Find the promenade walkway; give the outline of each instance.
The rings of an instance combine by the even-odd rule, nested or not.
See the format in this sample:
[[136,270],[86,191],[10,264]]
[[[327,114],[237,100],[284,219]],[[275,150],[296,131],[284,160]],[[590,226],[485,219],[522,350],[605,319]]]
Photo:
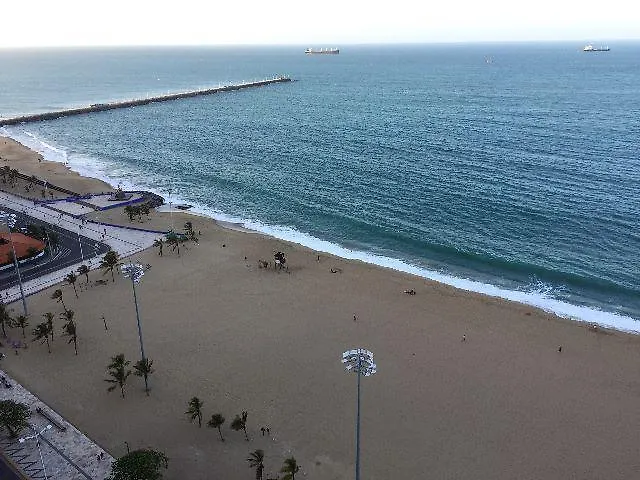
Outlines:
[[[149,232],[122,227],[110,226],[88,221],[83,224],[82,219],[76,217],[71,214],[56,210],[54,205],[39,204],[35,205],[33,201],[0,191],[0,205],[16,211],[22,212],[36,219],[51,223],[90,239],[106,243],[124,259],[152,246],[154,241],[162,235],[159,233]],[[62,269],[42,276],[37,279],[23,283],[24,295],[30,295],[63,281],[64,277],[72,271],[77,272],[77,268],[84,263],[92,269],[96,269],[101,261],[101,257],[94,257]],[[9,303],[20,298],[19,285],[6,289],[0,289],[4,302]],[[86,252],[88,257],[92,252]]]
[[[0,369],[0,375],[6,383],[0,383],[0,400],[11,400],[28,405],[32,413],[30,422],[38,432],[48,425],[53,427],[40,436],[40,449],[42,453],[42,462],[35,439],[28,440],[21,444],[18,440],[10,438],[4,430],[0,434],[0,448],[16,467],[32,480],[46,479],[75,480],[103,480],[110,472],[113,459],[109,454],[19,384],[7,375],[4,371]],[[23,438],[34,434],[33,429],[26,429],[19,433]],[[46,477],[41,464],[45,465]]]

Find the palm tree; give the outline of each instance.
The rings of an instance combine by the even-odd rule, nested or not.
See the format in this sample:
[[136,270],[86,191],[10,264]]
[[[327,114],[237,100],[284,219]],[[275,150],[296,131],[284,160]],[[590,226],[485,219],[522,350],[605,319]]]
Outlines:
[[238,431],[243,430],[245,435],[246,440],[249,441],[249,438],[246,429],[247,411],[243,411],[241,415],[242,416],[236,415],[230,426],[232,430]]
[[295,474],[299,472],[299,467],[294,457],[287,458],[284,462],[283,466],[280,471],[280,472],[285,474],[282,480],[295,480]]
[[72,285],[76,296],[76,298],[78,298],[77,291],[75,286],[76,280],[77,282],[77,277],[74,272],[70,272],[69,274],[64,277],[64,279],[67,283]]
[[9,313],[10,311],[4,303],[0,299],[0,324],[2,327],[3,338],[7,338],[6,331],[6,326],[11,326],[12,318]]
[[134,373],[136,376],[140,376],[144,377],[145,385],[145,391],[148,397],[149,393],[148,380],[148,375],[152,374],[154,371],[152,367],[153,361],[147,358],[143,358],[134,364]]
[[16,187],[15,186],[19,173],[19,171],[15,168],[10,170],[9,177],[10,183],[12,187]]
[[100,266],[104,271],[103,275],[110,271],[112,276],[112,282],[115,282],[114,275],[114,269],[119,263],[119,258],[118,253],[110,249],[104,256],[100,263]]
[[250,453],[247,459],[249,464],[249,468],[256,468],[256,480],[262,480],[263,476],[264,466],[264,450],[258,449],[255,451]]
[[51,353],[49,340],[50,330],[49,324],[47,322],[43,322],[39,324],[33,331],[34,338],[33,339],[34,342],[40,340],[42,344],[47,343],[48,353]]
[[112,384],[108,389],[109,393],[119,386],[121,389],[122,398],[125,398],[124,387],[128,377],[132,372],[126,368],[131,362],[126,360],[124,354],[119,354],[111,358],[111,362],[108,366],[108,372],[112,379],[105,379],[105,381]]
[[54,332],[53,324],[54,314],[50,312],[46,312],[43,316],[44,317],[49,328],[49,330],[51,337],[51,341],[53,341],[53,330]]
[[131,222],[132,222],[136,212],[133,206],[129,205],[128,205],[124,207],[124,212],[128,215],[130,223]]
[[223,415],[219,413],[217,414],[213,414],[211,418],[208,422],[207,425],[212,428],[216,428],[218,429],[221,440],[221,441],[225,442],[221,432],[221,427],[224,423],[226,419],[222,416]]
[[190,421],[194,421],[197,417],[199,423],[199,427],[203,426],[202,425],[202,410],[203,402],[195,396],[189,401],[189,409],[184,413],[189,416]]
[[1,168],[0,169],[0,174],[2,177],[2,182],[6,184],[7,178],[10,172],[10,167],[7,165],[6,165]]
[[64,303],[63,298],[63,294],[62,290],[58,289],[56,289],[52,294],[50,298],[55,299],[58,303],[62,303],[64,309],[66,310],[66,306]]
[[79,275],[85,275],[87,285],[89,282],[88,274],[90,271],[90,269],[88,265],[86,265],[82,264],[77,270]]
[[14,319],[12,323],[12,326],[21,328],[23,333],[23,338],[26,338],[25,329],[29,324],[28,321],[28,317],[24,315],[20,315]]
[[0,427],[9,431],[9,437],[16,438],[21,431],[29,426],[28,420],[31,415],[31,411],[28,405],[11,400],[2,400],[0,403]]
[[172,251],[177,251],[178,256],[180,253],[180,238],[175,232],[171,231],[170,232],[166,234],[166,241],[167,245],[171,245],[172,247]]
[[77,348],[77,335],[76,326],[73,320],[74,315],[74,311],[68,310],[64,310],[66,311],[60,315],[66,322],[63,326],[63,335],[70,337],[68,343],[74,342],[75,355],[78,355]]
[[153,244],[153,246],[159,248],[158,256],[163,256],[163,246],[164,242],[161,237],[160,239],[156,239]]

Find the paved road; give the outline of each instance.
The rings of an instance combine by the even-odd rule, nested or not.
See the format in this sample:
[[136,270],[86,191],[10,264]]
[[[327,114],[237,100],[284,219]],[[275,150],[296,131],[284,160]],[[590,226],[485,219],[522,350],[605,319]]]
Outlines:
[[[22,283],[25,295],[29,295],[61,282],[68,273],[76,270],[83,263],[89,265],[90,269],[96,269],[100,262],[100,256],[95,256],[87,260],[85,249],[91,251],[98,242],[98,249],[102,252],[100,244],[105,244],[111,249],[117,252],[121,258],[126,258],[152,246],[154,241],[162,234],[155,232],[149,232],[134,230],[126,227],[110,226],[89,222],[83,224],[82,220],[66,213],[62,213],[42,204],[34,205],[33,201],[27,200],[0,190],[0,210],[10,209],[30,218],[32,223],[38,221],[55,225],[61,229],[60,239],[66,238],[65,244],[69,252],[63,257],[56,259],[60,268],[54,271],[45,272],[44,270],[38,272],[37,277]],[[0,292],[6,304],[20,299],[20,292],[17,286],[7,287],[0,281]],[[82,248],[85,261],[80,260],[79,252],[78,235],[80,235]],[[74,245],[78,245],[77,252]]]
[[[16,220],[15,229],[25,228],[29,224],[44,227],[50,232],[55,232],[59,240],[57,249],[52,252],[47,248],[41,257],[21,264],[20,271],[23,283],[41,276],[85,261],[94,257],[103,255],[111,248],[106,243],[88,238],[60,227],[58,225],[35,219],[25,214],[2,206],[0,210],[15,215]],[[15,268],[8,268],[0,271],[0,284],[4,288],[8,288],[17,284],[18,280]]]

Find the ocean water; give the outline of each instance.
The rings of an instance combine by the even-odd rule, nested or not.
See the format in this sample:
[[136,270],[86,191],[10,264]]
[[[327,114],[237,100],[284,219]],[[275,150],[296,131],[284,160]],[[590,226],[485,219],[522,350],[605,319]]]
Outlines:
[[74,170],[129,187],[150,189],[174,201],[195,204],[197,211],[323,251],[375,263],[460,287],[540,307],[561,315],[630,331],[640,332],[640,43],[611,44],[609,53],[582,53],[580,44],[345,46],[337,56],[304,56],[304,47],[0,50],[0,117],[4,117],[213,86],[283,74],[293,77],[292,83],[10,127],[0,131],[44,153],[47,158],[68,163]]

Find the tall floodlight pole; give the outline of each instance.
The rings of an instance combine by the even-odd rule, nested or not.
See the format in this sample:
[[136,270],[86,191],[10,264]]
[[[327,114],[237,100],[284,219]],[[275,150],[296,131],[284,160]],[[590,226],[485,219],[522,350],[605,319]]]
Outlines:
[[[147,363],[144,351],[142,333],[135,285],[138,283],[144,274],[144,267],[140,264],[129,263],[121,267],[122,275],[126,278],[130,278],[132,282],[133,293],[136,312],[138,332],[139,334],[139,340],[141,353],[141,357],[143,364]],[[147,378],[146,374],[144,378],[145,382],[145,388],[148,392]]]
[[11,228],[15,226],[16,218],[15,214],[11,214],[4,212],[0,211],[0,219],[6,223],[8,231],[9,239],[11,244],[14,264],[18,279],[19,286],[23,307],[25,317],[28,315],[26,300],[25,296],[20,272],[19,265],[14,243],[12,237]]
[[25,437],[19,439],[19,443],[23,443],[28,440],[35,438],[41,461],[44,477],[45,480],[48,480],[44,461],[40,445],[39,438],[44,432],[52,428],[52,425],[49,424],[41,430],[39,432],[34,425],[30,425],[34,431],[34,435],[29,436]]
[[360,480],[360,382],[361,376],[369,376],[376,373],[376,365],[373,360],[373,353],[365,349],[358,348],[344,352],[342,356],[342,361],[347,371],[355,372],[357,375],[357,406],[356,429],[356,453],[355,476],[356,480]]

